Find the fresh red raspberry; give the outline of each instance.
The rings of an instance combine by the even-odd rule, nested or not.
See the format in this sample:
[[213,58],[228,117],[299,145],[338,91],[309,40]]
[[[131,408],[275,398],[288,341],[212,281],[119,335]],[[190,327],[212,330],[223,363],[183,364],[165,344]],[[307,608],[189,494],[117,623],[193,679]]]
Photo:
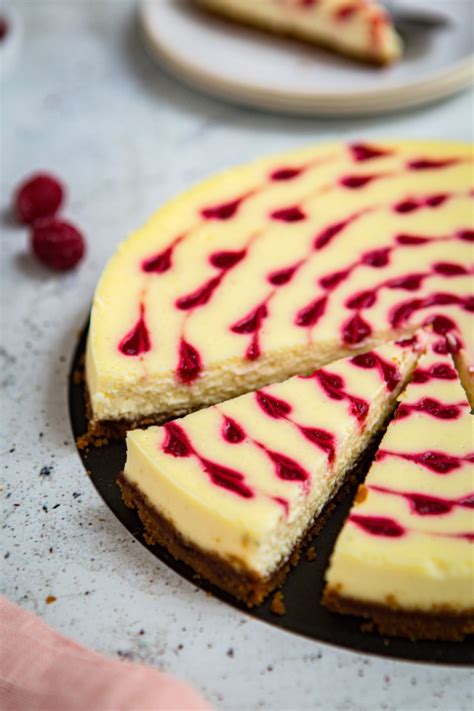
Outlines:
[[6,37],[9,31],[9,26],[7,21],[5,17],[1,15],[0,16],[0,41],[3,41]]
[[85,252],[85,242],[81,233],[69,222],[53,219],[39,221],[33,228],[31,242],[32,249],[39,260],[51,268],[60,271],[68,270],[74,267],[82,258]]
[[57,212],[63,200],[64,194],[64,190],[61,184],[54,176],[46,174],[36,174],[22,183],[16,191],[14,200],[16,213],[19,220],[26,224],[33,224],[36,220],[49,217],[53,217]]

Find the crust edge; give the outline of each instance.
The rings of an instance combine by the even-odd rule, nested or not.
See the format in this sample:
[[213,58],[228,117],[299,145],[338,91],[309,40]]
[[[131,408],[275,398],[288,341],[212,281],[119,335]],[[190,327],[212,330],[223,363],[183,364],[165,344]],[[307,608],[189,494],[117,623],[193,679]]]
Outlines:
[[117,481],[122,493],[122,498],[127,507],[136,509],[145,529],[144,534],[145,541],[150,545],[159,544],[165,547],[175,559],[182,561],[191,567],[197,574],[245,603],[250,607],[260,604],[268,594],[282,583],[288,569],[285,564],[268,579],[260,578],[252,571],[246,570],[239,563],[239,569],[220,556],[203,550],[185,539],[171,521],[162,515],[136,485],[130,483],[121,471]]
[[144,538],[149,545],[159,544],[165,547],[174,558],[187,564],[200,576],[243,602],[250,608],[261,604],[269,594],[281,586],[292,566],[296,566],[304,549],[313,537],[318,534],[327,521],[337,501],[346,496],[349,488],[354,482],[354,475],[350,474],[319,515],[312,522],[306,531],[294,547],[291,553],[268,578],[259,577],[254,571],[246,570],[239,560],[239,568],[235,567],[228,561],[217,555],[203,550],[184,539],[175,526],[154,507],[146,496],[136,486],[128,481],[123,472],[118,475],[117,483],[121,489],[123,502],[130,508],[136,509],[145,529]]
[[332,612],[348,615],[352,615],[365,618],[370,621],[362,625],[363,631],[368,631],[375,625],[382,635],[408,638],[413,641],[420,640],[431,640],[462,641],[467,635],[474,634],[474,609],[466,611],[461,614],[447,609],[435,610],[428,612],[417,610],[403,610],[396,606],[390,607],[357,600],[341,595],[337,589],[327,586],[322,596],[322,604]]

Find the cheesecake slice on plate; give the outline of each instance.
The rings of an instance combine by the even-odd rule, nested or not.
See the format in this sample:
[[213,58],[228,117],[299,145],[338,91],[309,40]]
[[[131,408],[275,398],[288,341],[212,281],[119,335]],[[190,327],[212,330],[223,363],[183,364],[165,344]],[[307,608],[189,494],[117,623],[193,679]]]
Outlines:
[[316,526],[323,510],[347,477],[349,472],[392,410],[397,397],[415,367],[422,344],[415,337],[408,342],[390,343],[366,353],[338,361],[305,377],[298,376],[197,412],[159,427],[130,431],[127,436],[127,461],[119,480],[125,504],[136,508],[145,526],[147,542],[160,542],[177,558],[189,564],[197,573],[251,606],[257,604],[283,580],[291,557],[310,530]]
[[464,635],[474,633],[474,418],[451,357],[444,352],[439,341],[432,351],[421,357],[411,383],[401,397],[395,417],[389,426],[364,484],[360,486],[352,509],[338,538],[326,576],[327,582],[323,600],[325,605],[335,612],[360,615],[373,621],[381,633],[405,636],[415,639],[462,639]]
[[292,36],[330,49],[357,59],[381,65],[391,64],[400,57],[402,50],[402,42],[384,8],[375,0],[198,0],[199,4],[205,8],[233,20],[256,26],[264,30],[279,34]]

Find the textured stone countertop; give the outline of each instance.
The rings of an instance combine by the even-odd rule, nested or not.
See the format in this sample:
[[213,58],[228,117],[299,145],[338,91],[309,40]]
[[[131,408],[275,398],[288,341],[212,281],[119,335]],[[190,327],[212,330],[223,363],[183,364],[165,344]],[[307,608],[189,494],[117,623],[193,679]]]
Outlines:
[[[472,94],[468,92],[429,108],[390,117],[340,121],[289,118],[242,109],[198,95],[160,71],[143,53],[133,24],[133,0],[19,0],[12,3],[24,19],[24,44],[13,75],[2,85],[1,130],[1,317],[0,379],[3,391],[1,452],[3,463],[1,497],[3,530],[0,541],[1,591],[10,599],[41,616],[56,629],[105,654],[148,662],[196,685],[218,709],[435,710],[459,711],[472,708],[473,677],[465,670],[393,662],[342,651],[293,636],[252,619],[199,591],[156,560],[124,529],[100,499],[83,470],[72,439],[67,410],[67,372],[77,334],[87,315],[96,281],[107,258],[127,232],[139,224],[166,198],[210,173],[265,153],[320,140],[389,137],[471,139]],[[88,239],[88,258],[74,274],[54,275],[36,263],[27,252],[27,231],[14,225],[8,213],[9,195],[19,179],[40,167],[62,175],[70,189],[65,214],[82,227]],[[58,598],[54,604],[45,604],[48,594]]]

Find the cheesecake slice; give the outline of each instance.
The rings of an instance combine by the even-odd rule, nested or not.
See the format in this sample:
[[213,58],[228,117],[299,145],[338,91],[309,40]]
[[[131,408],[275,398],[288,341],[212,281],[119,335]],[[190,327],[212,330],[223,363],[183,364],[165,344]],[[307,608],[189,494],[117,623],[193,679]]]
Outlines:
[[234,20],[256,26],[264,30],[283,35],[289,35],[361,60],[382,65],[393,63],[400,57],[402,50],[402,41],[384,8],[374,0],[197,0],[202,7]]
[[119,479],[125,504],[137,508],[145,527],[147,542],[164,544],[172,554],[190,565],[199,574],[251,606],[259,603],[284,578],[290,558],[343,482],[370,440],[384,423],[417,361],[421,345],[415,337],[407,343],[391,343],[369,352],[336,362],[305,377],[299,376],[192,414],[159,427],[130,431],[127,436],[127,456],[125,468]]
[[373,620],[382,634],[406,636],[415,639],[461,639],[464,635],[474,633],[474,422],[466,396],[451,358],[436,348],[421,358],[410,385],[400,398],[400,403],[364,484],[360,486],[352,509],[338,538],[326,576],[327,583],[323,603],[336,612],[359,615]]

